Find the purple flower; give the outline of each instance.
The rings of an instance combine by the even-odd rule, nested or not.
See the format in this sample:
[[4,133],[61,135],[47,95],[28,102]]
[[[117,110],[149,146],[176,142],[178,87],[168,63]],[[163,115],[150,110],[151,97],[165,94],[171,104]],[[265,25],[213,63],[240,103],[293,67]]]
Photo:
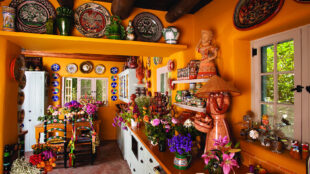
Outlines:
[[153,119],[151,122],[152,125],[154,126],[158,126],[160,124],[160,120],[158,119]]
[[171,152],[175,152],[181,155],[190,151],[191,151],[192,143],[192,141],[190,135],[188,134],[187,136],[179,135],[172,137],[174,138],[168,139],[168,143],[169,149]]
[[123,119],[124,118],[120,117],[118,118],[121,123],[123,120]]
[[214,142],[214,146],[220,146],[224,147],[229,141],[228,142],[228,137],[226,136],[222,138],[220,135],[218,139],[214,139],[215,143]]
[[116,127],[116,124],[114,123],[111,124],[113,125],[111,126]]

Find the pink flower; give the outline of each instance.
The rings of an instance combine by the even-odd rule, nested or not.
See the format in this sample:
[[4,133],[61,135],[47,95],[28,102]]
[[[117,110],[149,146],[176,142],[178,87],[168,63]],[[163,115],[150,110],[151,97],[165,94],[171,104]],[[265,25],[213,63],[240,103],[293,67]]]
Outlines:
[[218,139],[214,139],[215,143],[214,142],[214,146],[220,146],[224,147],[229,141],[228,142],[228,137],[226,136],[222,138],[220,135]]
[[223,154],[223,160],[221,164],[220,165],[223,169],[224,174],[229,174],[230,170],[233,169],[234,166],[239,167],[236,160],[234,159],[233,158],[235,154],[236,153],[231,153],[229,154]]
[[207,166],[210,160],[215,158],[215,159],[219,160],[219,159],[216,155],[215,156],[213,151],[209,151],[207,154],[203,154],[202,157],[203,159],[204,157],[204,162]]
[[171,120],[173,124],[177,124],[178,122],[179,121],[175,118],[171,118],[173,119]]
[[159,119],[155,119],[151,121],[151,124],[154,126],[158,126],[160,124],[160,120]]

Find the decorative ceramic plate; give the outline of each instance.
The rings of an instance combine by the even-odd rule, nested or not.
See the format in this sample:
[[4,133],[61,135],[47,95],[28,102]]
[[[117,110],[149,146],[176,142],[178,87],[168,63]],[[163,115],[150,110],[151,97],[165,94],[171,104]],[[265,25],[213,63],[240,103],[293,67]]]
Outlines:
[[54,87],[58,87],[59,86],[59,82],[57,81],[52,81],[52,86]]
[[112,88],[116,88],[117,87],[117,83],[116,82],[112,82],[111,85]]
[[66,71],[71,74],[73,74],[77,72],[78,68],[78,66],[76,64],[72,63],[70,65],[69,63],[66,67]]
[[24,102],[24,100],[25,96],[23,91],[22,91],[18,93],[18,101],[17,99],[18,105],[22,105]]
[[118,100],[117,99],[117,97],[118,96],[115,95],[111,96],[111,100],[114,101]]
[[85,3],[77,8],[74,15],[75,25],[78,31],[82,34],[87,37],[97,37],[95,38],[101,37],[104,35],[105,29],[107,24],[110,24],[110,15],[107,9],[99,4],[95,3]]
[[60,70],[60,65],[55,63],[55,64],[52,65],[51,68],[52,71],[56,72]]
[[157,65],[162,63],[162,57],[153,57],[154,64]]
[[25,116],[25,112],[23,108],[22,110],[18,111],[18,122],[21,123],[23,122]]
[[25,65],[25,61],[24,56],[20,55],[20,56],[12,60],[10,66],[10,72],[11,78],[18,82],[20,82],[22,80],[24,73]]
[[111,79],[114,83],[117,79],[117,76],[116,75],[112,75],[114,76],[111,76]]
[[114,96],[117,92],[117,89],[112,89],[111,92]]
[[104,65],[100,64],[98,65],[96,65],[95,68],[95,73],[99,74],[103,74],[104,73],[106,68],[105,67]]
[[12,0],[11,4],[10,2],[10,7],[14,7],[16,10],[16,24],[17,30],[22,32],[39,33],[46,33],[46,28],[45,24],[50,17],[54,18],[56,17],[56,13],[55,9],[51,3],[47,0]]
[[110,70],[111,73],[113,74],[117,74],[119,70],[117,67],[112,67]]
[[57,73],[53,73],[52,75],[53,79],[59,79],[60,75]]
[[59,96],[54,95],[53,97],[52,95],[52,99],[54,103],[55,102],[59,100]]
[[58,94],[59,93],[59,89],[57,88],[53,88],[52,91],[53,94]]
[[161,39],[163,26],[162,24],[158,17],[154,15],[151,13],[145,12],[143,12],[139,14],[135,16],[135,17],[133,20],[133,26],[135,29],[135,33],[137,37],[137,40],[151,42],[156,42]]
[[173,71],[175,66],[174,61],[170,59],[170,61],[169,59],[167,64],[168,66],[167,67],[169,72]]
[[26,85],[26,78],[25,74],[23,74],[21,80],[18,85],[19,85],[19,87],[20,89],[24,89]]
[[239,0],[238,4],[236,6],[233,19],[234,19],[234,24],[238,30],[245,30],[252,29],[267,22],[273,18],[280,10],[284,2],[284,0],[267,0],[269,1],[263,0]]
[[80,71],[83,73],[89,73],[93,70],[93,66],[92,62],[88,61],[84,61],[86,62],[82,62],[80,65]]

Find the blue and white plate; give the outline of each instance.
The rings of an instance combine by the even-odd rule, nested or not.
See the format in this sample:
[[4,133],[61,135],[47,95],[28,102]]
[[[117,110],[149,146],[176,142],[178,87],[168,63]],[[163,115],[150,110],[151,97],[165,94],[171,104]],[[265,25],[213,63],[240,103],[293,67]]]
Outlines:
[[59,71],[60,69],[60,65],[58,64],[54,64],[51,66],[51,70],[55,72]]
[[118,76],[115,75],[111,76],[111,80],[114,81],[118,80],[117,79],[117,77]]
[[113,74],[117,74],[119,70],[117,67],[112,67],[110,70],[111,73]]
[[59,86],[59,82],[57,81],[52,81],[52,86],[54,87],[58,87]]
[[112,95],[114,96],[111,96],[112,101],[116,101],[117,100],[117,96],[116,95]]
[[117,89],[112,89],[111,92],[114,96],[117,92]]
[[57,73],[53,73],[52,75],[53,79],[59,79],[60,75]]
[[53,88],[52,91],[53,94],[58,94],[59,93],[59,89],[57,88]]
[[112,82],[111,85],[112,88],[116,88],[117,87],[117,83],[116,82]]
[[55,102],[59,100],[59,97],[55,95],[53,97],[52,95],[52,100]]

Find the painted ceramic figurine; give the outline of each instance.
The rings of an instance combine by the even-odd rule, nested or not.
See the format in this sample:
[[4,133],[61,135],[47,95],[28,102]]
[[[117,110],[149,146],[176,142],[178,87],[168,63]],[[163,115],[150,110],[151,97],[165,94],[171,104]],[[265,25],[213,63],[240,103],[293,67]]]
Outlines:
[[307,158],[309,154],[309,144],[305,143],[303,143],[302,146],[302,159],[307,159]]
[[132,22],[133,21],[129,20],[129,23],[126,29],[127,35],[126,36],[126,40],[131,40],[132,42],[135,38],[133,25],[132,27]]
[[298,159],[302,158],[301,157],[300,154],[299,145],[298,141],[294,140],[292,140],[291,145],[290,154],[293,158]]
[[213,35],[212,31],[208,30],[202,30],[201,35],[201,39],[198,44],[196,48],[196,49],[202,56],[202,58],[199,69],[198,76],[197,78],[200,79],[209,78],[217,74],[216,66],[215,64],[215,60],[218,54],[218,48],[212,43],[213,41]]

